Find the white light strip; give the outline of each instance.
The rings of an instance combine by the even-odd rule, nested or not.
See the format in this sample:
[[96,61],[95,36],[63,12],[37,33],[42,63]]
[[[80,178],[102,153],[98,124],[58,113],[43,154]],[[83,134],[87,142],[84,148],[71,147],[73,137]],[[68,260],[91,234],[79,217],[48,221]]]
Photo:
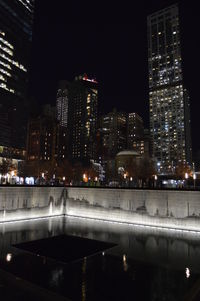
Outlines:
[[41,220],[56,218],[61,217],[65,217],[77,219],[89,220],[107,223],[115,224],[132,226],[133,227],[148,228],[152,229],[161,230],[180,232],[187,233],[200,234],[200,230],[191,230],[179,229],[161,226],[153,226],[149,225],[139,224],[124,222],[113,221],[102,219],[86,217],[71,215],[62,214],[58,214],[58,215],[49,216],[45,216],[36,218],[22,219],[18,220],[0,221],[0,226],[1,224],[25,222]]
[[64,217],[64,214],[60,214],[56,215],[50,216],[37,217],[37,218],[35,217],[26,219],[12,220],[4,221],[0,221],[0,225],[10,223],[8,224],[13,223],[26,222],[33,221],[42,220],[55,218],[60,217]]
[[178,229],[165,226],[155,226],[140,224],[131,223],[125,222],[111,221],[103,219],[94,218],[86,217],[71,215],[65,215],[66,217],[78,219],[92,220],[107,223],[116,224],[132,226],[134,227],[147,228],[159,230],[163,230],[179,232],[190,233],[196,234],[200,234],[200,230],[194,230]]

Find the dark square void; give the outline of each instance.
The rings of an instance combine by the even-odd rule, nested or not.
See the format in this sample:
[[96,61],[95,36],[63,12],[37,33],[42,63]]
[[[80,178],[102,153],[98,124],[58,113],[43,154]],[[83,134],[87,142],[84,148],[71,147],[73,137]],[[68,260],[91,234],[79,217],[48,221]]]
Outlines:
[[86,257],[102,251],[112,247],[117,245],[116,244],[99,241],[80,237],[65,235],[61,235],[59,236],[31,241],[14,245],[16,247],[30,252],[39,255],[51,258],[66,263]]

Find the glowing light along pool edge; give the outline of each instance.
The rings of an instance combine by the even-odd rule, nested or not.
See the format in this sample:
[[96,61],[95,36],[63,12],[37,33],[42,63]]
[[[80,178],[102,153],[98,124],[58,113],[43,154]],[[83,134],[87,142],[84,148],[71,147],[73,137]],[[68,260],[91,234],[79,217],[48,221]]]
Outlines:
[[123,225],[135,227],[146,228],[157,230],[161,230],[178,232],[195,234],[199,234],[200,236],[200,229],[198,230],[192,230],[186,229],[174,228],[162,226],[157,226],[141,224],[125,222],[126,221],[122,222],[112,220],[112,221],[104,219],[88,217],[78,216],[74,215],[62,214],[56,214],[58,215],[53,215],[37,217],[25,218],[13,220],[10,220],[0,221],[0,225],[14,223],[27,222],[32,221],[43,220],[47,219],[46,220],[60,217],[88,220],[96,221],[101,222],[113,224]]
[[112,221],[104,219],[97,218],[85,217],[73,215],[65,215],[65,217],[77,219],[81,219],[90,220],[107,223],[113,224],[126,225],[134,227],[147,228],[159,230],[173,231],[177,232],[197,234],[200,234],[200,229],[198,230],[194,230],[184,229],[174,228],[162,226],[157,226],[141,224],[125,222]]
[[13,220],[15,219],[11,220],[0,221],[0,225],[10,223],[17,223],[24,222],[35,221],[40,220],[51,219],[60,217],[64,217],[66,215],[62,214],[56,214],[58,215],[46,216],[36,217],[24,218]]

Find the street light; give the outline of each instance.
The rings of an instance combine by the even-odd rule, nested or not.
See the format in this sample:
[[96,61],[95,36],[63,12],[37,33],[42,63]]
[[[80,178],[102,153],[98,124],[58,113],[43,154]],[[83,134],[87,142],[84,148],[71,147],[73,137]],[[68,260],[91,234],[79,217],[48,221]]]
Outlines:
[[155,185],[154,185],[156,188],[157,184],[157,179],[158,179],[157,175],[154,175]]
[[194,188],[195,190],[196,182],[196,173],[193,173],[193,178],[194,184]]
[[[130,177],[129,186],[129,187],[132,186],[133,177]],[[131,182],[131,183],[130,184],[130,182]]]
[[84,172],[83,177],[83,181],[84,183],[88,182],[88,179],[86,174]]
[[124,186],[126,186],[126,181],[127,175],[128,174],[124,173]]
[[185,174],[186,186],[187,188],[187,185],[188,173],[186,172]]

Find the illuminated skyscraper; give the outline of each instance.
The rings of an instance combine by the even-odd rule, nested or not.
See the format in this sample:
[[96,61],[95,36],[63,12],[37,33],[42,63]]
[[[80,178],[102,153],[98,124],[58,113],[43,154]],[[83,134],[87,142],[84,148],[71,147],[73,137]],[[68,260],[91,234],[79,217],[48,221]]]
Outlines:
[[144,127],[142,118],[136,113],[128,113],[127,116],[127,148],[130,150],[134,150],[138,152],[139,154],[143,154],[144,152]]
[[102,115],[100,129],[102,140],[101,138],[102,150],[102,157],[104,161],[108,160],[109,159],[114,159],[117,153],[127,148],[127,142],[126,135],[127,123],[126,113],[122,112],[117,112],[115,108],[113,111],[103,116]]
[[[22,122],[25,114],[23,114],[23,107],[26,103],[28,80],[28,73],[30,61],[30,51],[32,36],[33,8],[34,4],[34,0],[1,0],[0,3],[0,109],[3,115],[4,112],[8,113],[9,118],[8,122],[11,128],[11,144],[21,144],[25,143],[25,126]],[[22,143],[23,137],[24,135],[24,140]]]
[[56,117],[60,125],[66,128],[67,128],[68,124],[68,105],[69,100],[68,91],[68,82],[66,81],[60,81],[58,90],[57,94],[56,107]]
[[147,20],[148,26],[148,53],[149,75],[149,91],[150,113],[150,132],[152,144],[152,149],[153,157],[157,160],[157,164],[161,173],[171,173],[176,165],[180,162],[187,163],[191,163],[190,117],[189,100],[188,94],[184,86],[183,81],[180,37],[179,14],[178,5],[171,6],[150,15]]
[[74,81],[69,85],[69,127],[68,125],[69,133],[69,141],[70,155],[72,160],[84,162],[88,162],[92,159],[96,159],[96,143],[97,121],[98,90],[98,84],[96,80],[88,78],[86,75],[76,77]]

